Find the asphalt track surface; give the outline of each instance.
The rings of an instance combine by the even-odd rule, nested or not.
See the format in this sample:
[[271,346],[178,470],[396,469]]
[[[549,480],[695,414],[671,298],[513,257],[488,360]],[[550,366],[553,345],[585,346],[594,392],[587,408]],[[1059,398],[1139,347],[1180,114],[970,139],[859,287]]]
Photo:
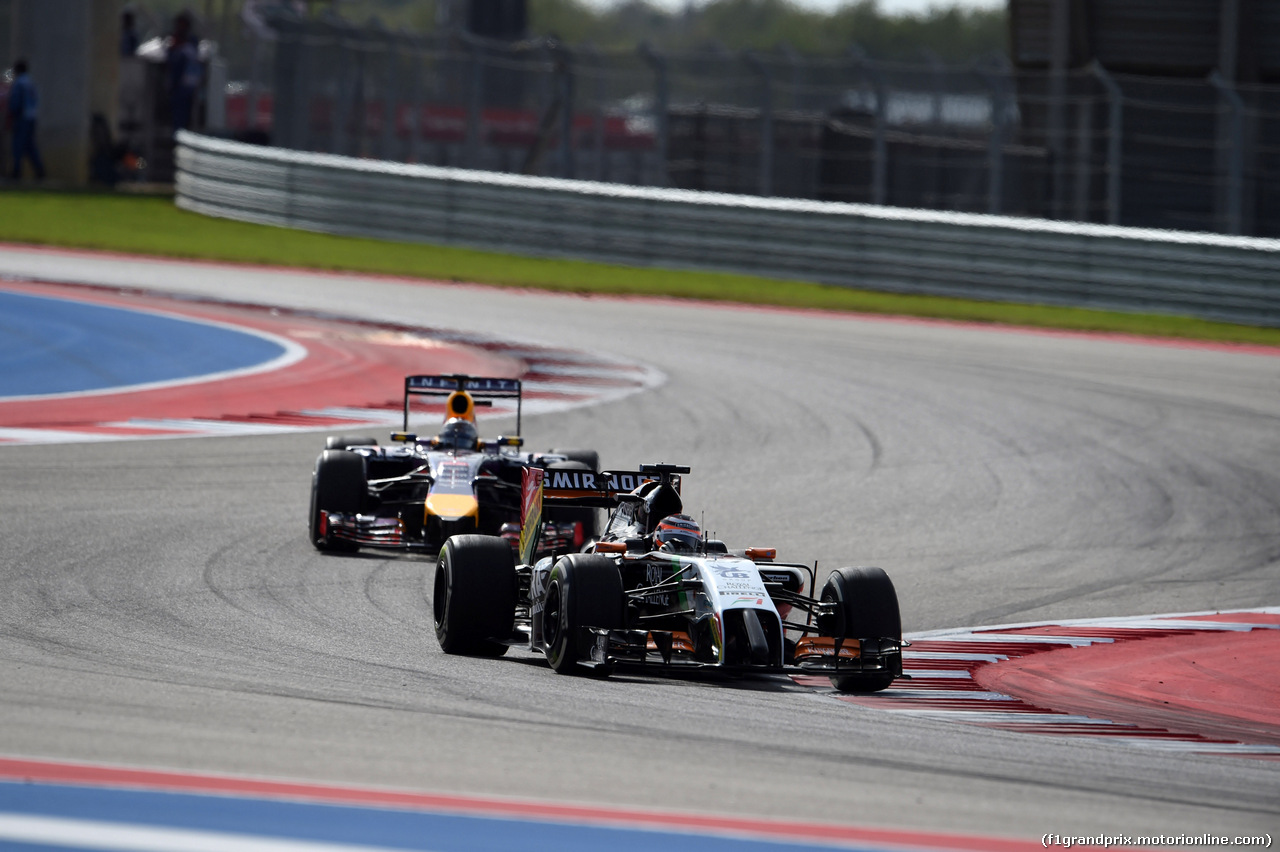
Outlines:
[[[604,682],[558,677],[525,652],[487,661],[443,657],[431,632],[424,558],[318,555],[303,536],[308,481],[319,435],[0,448],[0,578],[0,754],[358,785],[1026,838],[1063,834],[1275,832],[1280,825],[1280,761],[1154,752],[887,715],[782,681],[617,677]],[[781,558],[835,565],[878,564],[896,581],[906,631],[984,624],[1255,607],[1280,604],[1280,359],[1270,352],[797,312],[716,307],[669,301],[597,299],[462,286],[4,249],[0,272],[37,279],[148,288],[462,330],[605,353],[650,364],[670,377],[661,387],[601,406],[526,420],[530,445],[594,446],[610,468],[661,460],[693,464],[685,504],[730,543],[777,546]]]

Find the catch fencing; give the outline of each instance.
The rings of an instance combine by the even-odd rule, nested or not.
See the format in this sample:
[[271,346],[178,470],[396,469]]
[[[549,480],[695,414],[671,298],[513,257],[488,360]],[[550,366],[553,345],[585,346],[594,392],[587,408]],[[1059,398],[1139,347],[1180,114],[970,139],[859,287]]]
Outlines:
[[861,203],[1280,238],[1280,86],[1233,83],[1213,74],[1195,78],[1152,77],[1110,72],[1097,63],[1072,69],[1060,78],[992,57],[959,66],[924,56],[915,63],[872,61],[855,47],[840,55],[801,55],[781,45],[770,51],[670,53],[646,49],[597,49],[538,37],[512,42],[484,40],[459,31],[412,34],[325,16],[300,17],[278,9],[221,46],[228,74],[212,131],[300,150],[520,174],[778,197]]
[[842,203],[767,198],[516,175],[457,168],[414,165],[271,148],[181,132],[178,138],[177,205],[209,215],[331,233],[469,247],[525,255],[590,259],[615,264],[724,271],[882,291],[1191,316],[1280,328],[1280,241]]

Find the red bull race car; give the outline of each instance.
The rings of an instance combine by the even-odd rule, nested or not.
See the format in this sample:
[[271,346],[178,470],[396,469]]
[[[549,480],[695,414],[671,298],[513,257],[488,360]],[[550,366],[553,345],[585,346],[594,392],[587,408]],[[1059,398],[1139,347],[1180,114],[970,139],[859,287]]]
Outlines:
[[[731,553],[723,542],[708,538],[682,509],[679,478],[690,468],[647,464],[635,472],[526,469],[522,475],[522,523],[518,554],[501,538],[473,534],[451,537],[439,552],[432,589],[436,636],[445,653],[497,656],[516,645],[542,653],[556,672],[607,675],[620,666],[827,675],[838,690],[855,693],[881,691],[903,675],[900,615],[895,589],[883,570],[869,567],[842,568],[832,572],[816,595],[816,566],[778,562],[774,549],[755,547]],[[560,505],[605,507],[612,511],[603,535],[584,552],[547,552],[541,543],[544,513]]]
[[[589,471],[598,467],[598,454],[590,450],[524,452],[518,435],[482,441],[476,426],[476,407],[492,406],[495,400],[515,401],[517,434],[520,430],[522,389],[519,379],[444,375],[413,375],[405,378],[403,431],[391,433],[392,446],[380,446],[373,437],[330,436],[314,467],[308,523],[310,538],[317,550],[348,552],[364,547],[436,552],[450,536],[474,532],[507,541],[509,549],[518,542],[523,469],[530,467],[552,471]],[[578,549],[596,537],[597,509],[568,506],[550,515],[544,548]],[[444,422],[438,434],[423,438],[409,431],[412,399],[444,397]]]

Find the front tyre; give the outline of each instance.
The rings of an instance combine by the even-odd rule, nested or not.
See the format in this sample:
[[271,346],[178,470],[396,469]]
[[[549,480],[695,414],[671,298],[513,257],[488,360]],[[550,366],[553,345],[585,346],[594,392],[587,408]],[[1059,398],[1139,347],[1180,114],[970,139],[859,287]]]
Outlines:
[[[543,614],[543,634],[547,659],[554,671],[563,675],[579,670],[577,663],[588,649],[582,645],[582,627],[621,629],[625,623],[625,597],[620,574],[612,559],[592,554],[574,554],[558,560],[552,568],[548,579]],[[608,676],[613,667],[601,665],[593,670],[598,676]]]
[[[818,624],[821,634],[849,639],[894,639],[901,642],[900,613],[895,589],[887,574],[878,567],[845,567],[832,572],[822,590],[821,601],[837,603],[835,616],[820,618]],[[835,675],[829,678],[836,689],[851,693],[870,693],[886,689],[896,677],[896,671],[886,670]]]
[[326,440],[326,449],[334,449],[343,450],[359,446],[377,446],[377,441],[374,437],[356,436],[328,436]]
[[358,454],[343,450],[326,450],[318,457],[313,474],[309,518],[310,539],[316,548],[323,551],[350,552],[357,550],[359,546],[352,542],[333,538],[325,534],[321,513],[357,514],[362,510],[367,492],[367,484],[364,458]]
[[496,657],[505,654],[508,647],[506,640],[513,634],[516,599],[516,582],[513,551],[510,545],[501,538],[478,535],[460,535],[449,538],[439,553],[434,577],[432,598],[435,632],[444,653]]

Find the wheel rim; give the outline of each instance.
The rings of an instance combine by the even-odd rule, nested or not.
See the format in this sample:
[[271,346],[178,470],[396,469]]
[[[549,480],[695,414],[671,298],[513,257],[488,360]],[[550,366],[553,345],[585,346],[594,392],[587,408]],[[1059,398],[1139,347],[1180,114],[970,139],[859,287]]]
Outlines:
[[317,498],[316,488],[314,483],[311,490],[310,509],[310,532],[313,545],[321,542],[320,527],[320,511]]
[[444,626],[445,616],[447,609],[447,599],[448,585],[445,567],[443,561],[437,566],[433,587],[433,610],[435,626],[438,630]]
[[561,622],[562,598],[559,580],[553,580],[548,587],[544,603],[543,626],[544,641],[548,649],[554,649],[559,642],[562,632]]
[[831,636],[842,636],[846,627],[844,620],[844,609],[840,600],[829,586],[822,594],[821,599],[822,603],[836,603],[835,614],[825,617],[829,620],[826,625],[829,629]]

